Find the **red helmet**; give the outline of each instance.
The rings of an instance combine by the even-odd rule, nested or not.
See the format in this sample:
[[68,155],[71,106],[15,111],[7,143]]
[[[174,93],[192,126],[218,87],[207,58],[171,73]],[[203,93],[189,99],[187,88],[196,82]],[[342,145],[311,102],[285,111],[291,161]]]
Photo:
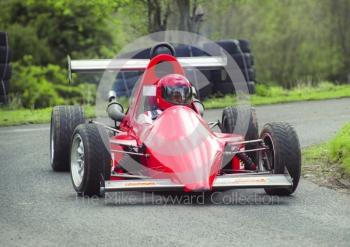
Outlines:
[[187,78],[181,75],[177,74],[170,74],[161,78],[158,82],[156,95],[158,107],[162,110],[164,110],[172,106],[177,105],[190,105],[192,102],[192,87],[191,83],[187,79]]

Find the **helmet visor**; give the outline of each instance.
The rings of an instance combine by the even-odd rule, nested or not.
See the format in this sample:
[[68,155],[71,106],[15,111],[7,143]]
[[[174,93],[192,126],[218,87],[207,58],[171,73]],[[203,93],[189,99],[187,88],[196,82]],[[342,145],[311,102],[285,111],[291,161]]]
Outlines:
[[163,98],[167,101],[176,105],[185,105],[191,103],[192,97],[192,92],[191,87],[186,86],[182,85],[175,85],[173,86],[165,86],[163,89]]

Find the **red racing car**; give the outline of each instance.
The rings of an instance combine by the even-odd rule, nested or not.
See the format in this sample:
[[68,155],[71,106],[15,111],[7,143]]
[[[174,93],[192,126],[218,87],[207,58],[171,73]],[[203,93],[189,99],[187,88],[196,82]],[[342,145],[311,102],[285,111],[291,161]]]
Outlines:
[[[55,106],[52,112],[50,139],[51,165],[54,171],[70,170],[73,186],[78,194],[90,196],[103,194],[110,191],[181,191],[185,192],[214,191],[238,188],[263,188],[269,195],[291,195],[296,189],[300,178],[301,166],[301,156],[298,138],[294,129],[288,123],[267,123],[259,135],[256,117],[254,109],[243,105],[224,109],[221,121],[207,123],[203,118],[204,108],[200,101],[196,99],[196,91],[185,76],[184,68],[213,69],[225,65],[225,59],[218,57],[175,58],[174,49],[171,45],[163,43],[151,48],[151,60],[137,59],[122,59],[113,61],[101,60],[76,60],[68,62],[70,71],[92,71],[105,69],[132,70],[145,70],[135,88],[126,114],[112,91],[108,99],[107,113],[115,124],[109,125],[94,121],[86,121],[81,106]],[[167,54],[157,54],[159,47],[168,50]]]

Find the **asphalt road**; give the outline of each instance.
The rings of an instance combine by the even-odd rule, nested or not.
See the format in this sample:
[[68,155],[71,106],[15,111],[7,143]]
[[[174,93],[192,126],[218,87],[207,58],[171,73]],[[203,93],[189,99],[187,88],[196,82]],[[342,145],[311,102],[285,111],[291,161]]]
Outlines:
[[[68,173],[54,173],[49,166],[49,128],[47,124],[0,128],[0,246],[180,246],[342,246],[350,246],[350,195],[324,188],[302,179],[296,194],[289,197],[267,197],[262,190],[234,190],[215,195],[211,203],[203,205],[201,197],[193,198],[191,204],[191,198],[183,198],[181,203],[170,203],[166,198],[158,195],[137,193],[108,193],[106,199],[87,199],[76,197]],[[303,147],[329,139],[346,122],[350,121],[350,99],[343,99],[318,102],[298,103],[256,107],[260,126],[269,121],[288,121],[296,127]],[[222,113],[218,111],[207,111],[207,118],[213,120]]]

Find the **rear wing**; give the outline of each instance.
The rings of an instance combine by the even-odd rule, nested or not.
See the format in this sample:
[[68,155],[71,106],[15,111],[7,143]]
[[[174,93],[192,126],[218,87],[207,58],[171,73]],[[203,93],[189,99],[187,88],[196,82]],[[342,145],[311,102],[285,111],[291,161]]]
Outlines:
[[[71,60],[70,56],[68,56],[68,78],[70,83],[72,80],[72,73],[77,72],[90,73],[99,72],[107,70],[111,71],[115,70],[132,71],[141,71],[146,69],[151,59],[100,59],[78,60]],[[195,68],[203,70],[212,70],[219,69],[227,65],[227,57],[215,57],[203,56],[201,57],[181,57],[177,58],[178,61],[184,69],[189,68]]]

